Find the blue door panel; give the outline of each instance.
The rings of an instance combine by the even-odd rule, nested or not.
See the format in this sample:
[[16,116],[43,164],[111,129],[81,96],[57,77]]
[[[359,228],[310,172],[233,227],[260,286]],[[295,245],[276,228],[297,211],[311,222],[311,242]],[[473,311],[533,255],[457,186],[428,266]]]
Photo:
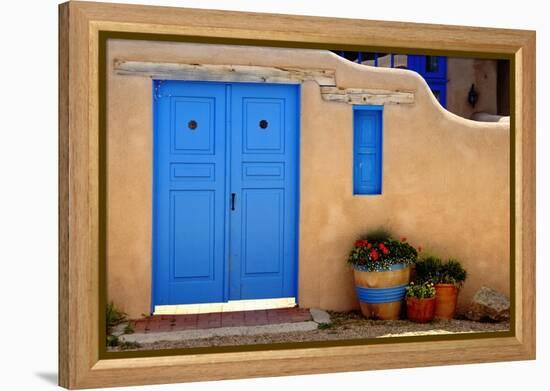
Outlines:
[[241,299],[267,299],[283,297],[295,297],[294,291],[289,291],[289,293],[281,293],[281,278],[267,275],[260,278],[242,278],[243,283],[240,289],[240,295]]
[[235,210],[231,212],[230,279],[229,300],[264,298],[296,297],[297,254],[298,174],[298,86],[278,85],[265,86],[249,84],[234,84],[232,88],[231,109],[231,191],[237,195]]
[[226,208],[226,185],[223,173],[225,165],[225,88],[221,85],[201,83],[184,83],[172,81],[155,82],[154,180],[153,249],[154,264],[153,293],[153,303],[157,305],[168,304],[185,304],[223,301],[224,274],[226,270],[224,261],[225,239],[224,219]]
[[244,189],[242,195],[242,219],[243,227],[242,246],[243,250],[242,263],[244,267],[242,273],[243,277],[256,277],[267,274],[280,275],[283,257],[283,247],[284,243],[283,236],[284,200],[284,189]]
[[213,280],[215,276],[213,268],[215,243],[214,220],[214,208],[215,204],[214,191],[198,191],[194,190],[188,191],[177,190],[171,192],[171,210],[170,239],[172,250],[173,279],[200,278]]
[[215,164],[211,163],[174,163],[170,164],[171,174],[170,180],[174,181],[206,181],[210,182],[215,180]]
[[[172,98],[174,117],[175,121],[173,125],[174,135],[173,151],[177,153],[194,154],[206,154],[210,155],[214,154],[214,143],[215,139],[214,134],[216,129],[215,112],[216,99],[211,97],[205,98],[183,97]],[[195,121],[195,129],[190,128],[190,121]]]
[[298,186],[298,86],[168,81],[154,81],[154,96],[153,263],[153,305],[204,303],[243,299],[296,297]]
[[[243,98],[239,104],[243,106],[244,130],[244,148],[242,152],[246,154],[255,153],[267,154],[278,153],[284,153],[284,119],[285,99],[261,98]],[[238,106],[236,110],[241,109]]]
[[260,180],[264,181],[275,180],[280,180],[284,179],[284,162],[264,162],[260,163],[256,162],[244,162],[243,165],[243,172],[242,176],[243,180]]

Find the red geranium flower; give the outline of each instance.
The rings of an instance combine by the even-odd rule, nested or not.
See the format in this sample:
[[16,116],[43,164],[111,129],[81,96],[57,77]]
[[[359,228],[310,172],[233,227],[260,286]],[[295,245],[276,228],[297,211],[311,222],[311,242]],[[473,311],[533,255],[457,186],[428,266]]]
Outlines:
[[377,253],[376,249],[372,249],[374,250],[371,250],[370,255],[373,260],[376,261],[378,260],[379,256],[378,251]]
[[369,242],[367,245],[367,248],[371,249],[372,247],[372,246]]

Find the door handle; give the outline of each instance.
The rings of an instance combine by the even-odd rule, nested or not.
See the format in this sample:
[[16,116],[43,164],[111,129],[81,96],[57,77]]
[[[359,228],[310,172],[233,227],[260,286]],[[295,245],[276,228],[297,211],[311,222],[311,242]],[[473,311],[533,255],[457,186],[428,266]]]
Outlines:
[[236,193],[231,193],[231,210],[234,211],[235,209],[235,203],[236,197]]

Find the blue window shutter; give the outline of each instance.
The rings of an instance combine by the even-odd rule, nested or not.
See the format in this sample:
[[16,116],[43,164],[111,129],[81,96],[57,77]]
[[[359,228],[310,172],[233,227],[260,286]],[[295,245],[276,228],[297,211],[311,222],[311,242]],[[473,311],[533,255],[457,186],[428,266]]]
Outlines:
[[370,106],[354,106],[354,145],[353,174],[354,194],[381,194],[382,190],[382,150],[383,106],[374,105]]

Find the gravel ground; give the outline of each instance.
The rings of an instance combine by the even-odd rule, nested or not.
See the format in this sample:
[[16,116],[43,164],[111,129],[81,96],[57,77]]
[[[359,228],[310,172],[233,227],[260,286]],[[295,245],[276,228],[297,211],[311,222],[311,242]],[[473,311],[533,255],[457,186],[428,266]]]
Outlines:
[[[493,323],[483,323],[460,319],[456,319],[449,321],[435,321],[431,323],[421,324],[410,322],[405,320],[387,321],[367,320],[358,312],[348,312],[344,313],[330,312],[332,323],[328,325],[322,323],[317,330],[305,332],[298,332],[249,336],[230,336],[182,341],[158,342],[150,344],[144,344],[137,348],[131,347],[125,350],[152,350],[182,348],[222,346],[297,342],[322,341],[400,336],[427,335],[458,333],[508,331],[509,327],[509,322]],[[114,351],[120,348],[109,348]]]

